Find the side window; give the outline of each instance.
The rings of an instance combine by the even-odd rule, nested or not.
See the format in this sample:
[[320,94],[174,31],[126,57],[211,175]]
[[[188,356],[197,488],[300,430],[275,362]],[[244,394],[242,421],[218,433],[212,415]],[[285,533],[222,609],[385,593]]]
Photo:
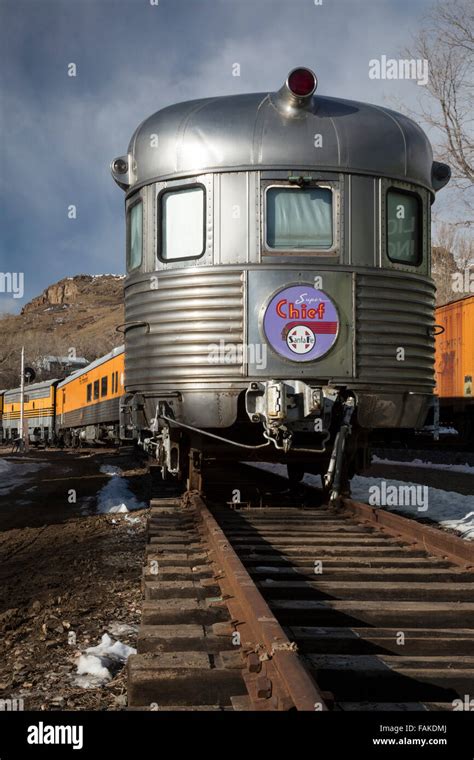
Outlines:
[[90,382],[87,386],[87,402],[90,402],[92,399],[92,385]]
[[205,190],[200,185],[174,191],[165,191],[160,195],[158,229],[160,230],[159,253],[161,260],[166,261],[181,259],[197,258],[203,255],[205,251]]
[[129,271],[137,268],[142,264],[143,246],[143,205],[141,200],[129,207],[127,215],[127,268]]
[[95,400],[99,399],[99,380],[95,380],[97,381],[94,381],[93,388],[94,392],[93,394],[94,400]]
[[107,396],[108,388],[108,379],[106,375],[105,377],[101,378],[101,397]]
[[387,255],[392,262],[416,266],[421,263],[422,255],[422,238],[421,234],[422,226],[421,220],[422,212],[422,206],[420,197],[413,193],[406,192],[396,189],[390,189],[387,193],[386,211],[387,215],[386,223],[387,237]]

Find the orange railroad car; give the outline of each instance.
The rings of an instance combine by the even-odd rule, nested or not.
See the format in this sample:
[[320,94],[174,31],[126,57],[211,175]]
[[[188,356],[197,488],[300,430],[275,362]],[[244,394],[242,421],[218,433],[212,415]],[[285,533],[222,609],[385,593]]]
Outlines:
[[440,307],[436,310],[436,323],[445,329],[436,338],[436,391],[439,397],[442,423],[453,425],[463,437],[473,438],[474,426],[474,296],[469,296]]
[[124,347],[121,346],[74,373],[58,384],[56,406],[56,428],[58,439],[63,440],[66,445],[77,445],[82,442],[119,442],[119,412],[120,398],[124,391]]

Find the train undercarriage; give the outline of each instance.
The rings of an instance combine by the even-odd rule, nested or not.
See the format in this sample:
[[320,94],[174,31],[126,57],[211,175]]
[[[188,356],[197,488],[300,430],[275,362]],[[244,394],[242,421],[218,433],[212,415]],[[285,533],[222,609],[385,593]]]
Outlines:
[[141,394],[133,394],[123,397],[120,408],[120,433],[122,440],[138,440],[139,445],[160,465],[164,479],[169,476],[188,481],[188,487],[195,488],[200,483],[206,463],[242,460],[286,465],[290,481],[297,484],[307,472],[321,475],[324,490],[331,501],[349,493],[349,480],[357,472],[365,468],[369,460],[367,431],[358,424],[356,397],[349,389],[326,386],[315,388],[299,380],[251,382],[246,390],[239,395],[237,417],[231,426],[224,428],[201,428],[182,421],[175,413],[175,398],[152,399],[155,405],[151,419],[149,415],[150,399]]

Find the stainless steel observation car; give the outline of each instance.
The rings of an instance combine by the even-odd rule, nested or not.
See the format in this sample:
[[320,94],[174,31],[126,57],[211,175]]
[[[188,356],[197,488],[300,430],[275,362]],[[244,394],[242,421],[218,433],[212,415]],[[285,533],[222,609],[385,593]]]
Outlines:
[[435,193],[449,181],[449,167],[434,161],[429,141],[418,125],[403,115],[378,106],[317,95],[317,78],[308,68],[293,69],[279,91],[209,98],[169,106],[149,117],[135,130],[127,154],[112,161],[112,178],[126,191],[127,253],[125,348],[126,392],[121,401],[122,437],[136,439],[153,451],[164,469],[176,474],[185,472],[190,448],[197,468],[199,455],[286,462],[294,476],[304,471],[325,472],[325,482],[335,496],[363,460],[368,433],[376,428],[391,431],[423,427],[434,396],[434,286],[430,274],[430,208]]

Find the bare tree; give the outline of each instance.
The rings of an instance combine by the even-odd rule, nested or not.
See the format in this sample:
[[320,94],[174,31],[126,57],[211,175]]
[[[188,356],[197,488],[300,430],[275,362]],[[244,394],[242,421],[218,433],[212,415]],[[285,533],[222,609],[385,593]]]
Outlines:
[[451,301],[456,300],[472,293],[471,274],[471,269],[474,265],[474,244],[471,236],[465,231],[461,230],[455,225],[444,222],[439,225],[432,250],[432,275],[437,287],[436,305],[443,305]]
[[437,4],[425,20],[425,26],[416,36],[410,49],[406,51],[409,57],[427,59],[429,68],[429,80],[419,99],[419,111],[414,115],[434,130],[437,158],[448,163],[452,171],[452,184],[458,189],[463,218],[454,224],[467,227],[474,226],[474,198],[473,191],[474,169],[474,147],[472,106],[474,82],[474,5],[471,0],[449,0]]

